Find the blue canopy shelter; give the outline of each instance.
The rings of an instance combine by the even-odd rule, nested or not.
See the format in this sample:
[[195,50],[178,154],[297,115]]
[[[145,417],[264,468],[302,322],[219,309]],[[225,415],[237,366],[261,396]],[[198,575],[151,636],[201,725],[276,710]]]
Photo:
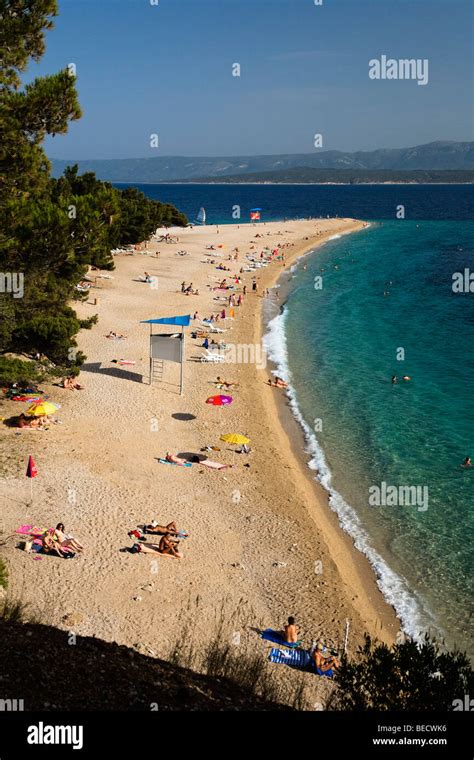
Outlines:
[[[162,377],[164,361],[170,361],[180,364],[180,394],[183,395],[184,340],[185,342],[184,327],[189,326],[191,319],[190,315],[186,315],[144,320],[141,323],[150,325],[150,371],[149,380],[151,385],[154,378]],[[153,325],[157,324],[181,327],[181,332],[176,333],[153,333]],[[158,370],[161,370],[161,376]]]

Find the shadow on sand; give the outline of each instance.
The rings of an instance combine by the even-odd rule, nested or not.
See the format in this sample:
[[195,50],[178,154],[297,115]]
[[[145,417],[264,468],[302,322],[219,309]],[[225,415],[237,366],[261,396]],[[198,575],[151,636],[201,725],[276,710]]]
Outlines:
[[80,371],[106,375],[107,375],[112,377],[135,382],[143,384],[144,380],[143,375],[117,367],[102,367],[101,363],[90,363],[88,364],[83,364]]

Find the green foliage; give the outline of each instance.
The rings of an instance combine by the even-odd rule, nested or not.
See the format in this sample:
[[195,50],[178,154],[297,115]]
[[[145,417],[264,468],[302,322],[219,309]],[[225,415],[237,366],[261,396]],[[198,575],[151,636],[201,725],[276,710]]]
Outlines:
[[359,650],[357,660],[353,662],[344,657],[336,676],[336,681],[339,687],[334,705],[336,709],[353,710],[384,710],[443,711],[452,710],[454,701],[474,692],[474,681],[472,668],[466,655],[459,652],[442,651],[427,635],[421,644],[409,640],[391,647],[381,643],[374,642],[366,634],[365,645]]
[[8,572],[7,567],[3,559],[0,556],[0,587],[4,589],[6,589],[8,581]]
[[21,89],[21,76],[31,59],[38,61],[44,51],[44,32],[52,27],[52,18],[58,13],[56,0],[0,0],[0,129],[2,136],[0,147],[0,273],[22,273],[24,277],[23,297],[17,299],[10,293],[0,293],[0,352],[43,353],[57,365],[76,371],[85,357],[74,350],[76,332],[95,323],[93,319],[80,321],[68,303],[86,298],[75,288],[91,266],[113,270],[114,265],[110,250],[120,244],[140,242],[148,238],[160,224],[186,224],[186,217],[171,206],[147,199],[143,194],[133,189],[122,192],[89,173],[79,176],[77,167],[69,167],[59,180],[50,178],[50,165],[42,147],[45,136],[66,133],[70,122],[81,117],[74,78],[67,70],[36,79]]
[[41,376],[33,362],[9,358],[0,355],[0,386],[7,386],[15,382],[26,383],[33,383],[39,381]]

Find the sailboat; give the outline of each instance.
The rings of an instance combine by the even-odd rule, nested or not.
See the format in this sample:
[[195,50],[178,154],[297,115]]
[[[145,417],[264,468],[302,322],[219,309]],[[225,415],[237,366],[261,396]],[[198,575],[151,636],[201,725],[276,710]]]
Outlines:
[[199,224],[205,225],[206,221],[206,212],[205,210],[202,206],[199,210],[196,220],[196,223]]

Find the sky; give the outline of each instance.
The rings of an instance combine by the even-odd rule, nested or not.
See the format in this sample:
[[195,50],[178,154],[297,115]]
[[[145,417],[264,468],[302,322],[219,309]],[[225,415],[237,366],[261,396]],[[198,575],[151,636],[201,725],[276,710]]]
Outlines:
[[[315,152],[314,135],[321,134],[323,150],[365,150],[413,146],[437,140],[473,140],[473,0],[321,0],[257,0],[59,0],[59,13],[53,30],[46,34],[46,53],[38,64],[31,64],[23,81],[53,73],[73,62],[77,72],[77,86],[83,117],[71,125],[67,135],[46,139],[47,155],[68,160],[182,155],[187,156],[225,156]],[[382,57],[428,59],[429,84],[423,86],[412,80],[376,80],[369,78],[369,60]],[[240,64],[240,77],[233,76],[233,64]],[[158,135],[158,146],[151,144],[151,135]]]

